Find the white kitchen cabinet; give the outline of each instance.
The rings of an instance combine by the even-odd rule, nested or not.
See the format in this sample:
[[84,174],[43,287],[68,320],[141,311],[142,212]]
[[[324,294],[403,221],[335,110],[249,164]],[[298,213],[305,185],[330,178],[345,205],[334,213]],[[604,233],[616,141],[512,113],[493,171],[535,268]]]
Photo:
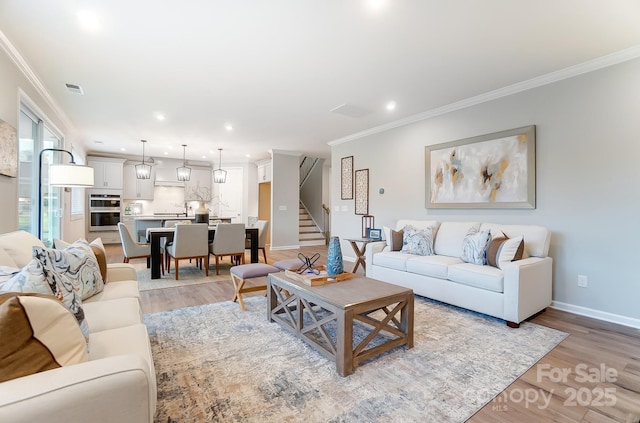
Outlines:
[[200,199],[196,194],[196,190],[201,192],[206,191],[211,192],[212,186],[212,173],[211,169],[192,167],[190,180],[185,182],[185,201],[199,201]]
[[124,160],[122,159],[95,157],[88,157],[87,164],[94,169],[94,188],[115,189],[123,189],[123,166]]
[[135,169],[135,164],[131,163],[132,164],[126,163],[123,168],[123,200],[154,200],[154,194],[155,169],[152,165],[151,172],[151,177],[148,179],[137,179]]
[[240,167],[228,167],[223,169],[227,171],[227,178],[225,183],[218,184],[214,182],[214,193],[216,196],[212,203],[214,208],[212,212],[220,217],[231,218],[235,218],[234,222],[238,222],[242,221],[243,179],[243,169]]
[[271,181],[272,166],[271,162],[269,162],[258,165],[258,182],[266,182]]

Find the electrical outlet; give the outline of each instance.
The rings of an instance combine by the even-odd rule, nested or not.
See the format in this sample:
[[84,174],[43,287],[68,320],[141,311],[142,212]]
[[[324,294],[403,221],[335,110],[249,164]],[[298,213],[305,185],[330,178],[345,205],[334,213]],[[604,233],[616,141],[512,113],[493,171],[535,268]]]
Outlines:
[[583,275],[578,275],[578,286],[581,287],[587,287],[588,285],[587,276]]

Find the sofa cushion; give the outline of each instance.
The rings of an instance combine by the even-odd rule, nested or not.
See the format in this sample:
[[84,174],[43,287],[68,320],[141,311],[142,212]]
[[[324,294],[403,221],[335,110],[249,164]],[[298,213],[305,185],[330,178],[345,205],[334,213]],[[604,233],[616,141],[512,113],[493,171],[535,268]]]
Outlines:
[[443,222],[439,225],[434,242],[434,252],[438,255],[444,255],[454,257],[460,257],[462,250],[462,244],[465,237],[471,229],[478,229],[480,225],[478,222]]
[[491,234],[489,230],[483,231],[477,231],[474,227],[465,237],[463,241],[461,257],[462,261],[478,265],[485,265],[487,262],[487,253],[491,240]]
[[111,282],[105,285],[104,289],[99,293],[83,301],[84,304],[100,301],[104,301],[121,298],[134,298],[139,299],[140,295],[139,291],[138,282],[133,280],[127,280],[125,281],[121,281]]
[[137,298],[120,298],[103,301],[99,301],[83,304],[86,319],[88,323],[91,333],[139,324],[143,321],[142,311],[139,302]]
[[74,318],[60,303],[55,297],[45,297],[8,293],[0,295],[0,350],[0,382],[64,366],[85,362],[88,358],[85,340]]
[[34,246],[45,247],[41,240],[32,234],[23,230],[19,230],[3,234],[0,234],[0,248],[4,249],[13,260],[18,268],[22,268],[28,264],[33,257],[32,254],[32,247]]
[[501,270],[491,266],[481,266],[469,263],[463,263],[449,266],[447,279],[455,282],[474,287],[502,293],[504,285],[503,274]]
[[407,272],[433,277],[443,279],[447,279],[448,273],[448,267],[451,265],[462,263],[461,259],[457,257],[432,255],[430,256],[412,256],[407,260],[405,264]]
[[52,265],[53,270],[74,285],[82,300],[86,299],[101,291],[104,287],[104,283],[98,262],[92,248],[87,241],[82,239],[74,242],[63,249],[44,249]]
[[[106,251],[103,243],[100,237],[99,237],[88,244],[92,251],[97,261],[102,279],[103,283],[107,283],[107,268]],[[73,245],[74,244],[58,239],[54,239],[54,247],[57,249],[63,250]]]
[[406,262],[411,255],[400,252],[384,251],[373,255],[373,264],[379,266],[383,267],[402,271],[406,271]]
[[433,255],[433,241],[432,228],[430,227],[419,230],[408,224],[403,231],[403,244],[401,252],[411,254],[422,256]]

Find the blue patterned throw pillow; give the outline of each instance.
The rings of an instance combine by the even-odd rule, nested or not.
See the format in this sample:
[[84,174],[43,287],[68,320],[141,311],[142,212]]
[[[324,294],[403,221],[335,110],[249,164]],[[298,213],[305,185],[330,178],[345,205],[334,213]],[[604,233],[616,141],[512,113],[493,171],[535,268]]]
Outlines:
[[487,253],[491,240],[490,230],[487,230],[478,232],[474,228],[468,232],[463,241],[462,248],[461,259],[466,262],[478,265],[483,265],[487,264]]
[[403,247],[401,252],[409,254],[424,256],[433,255],[433,231],[431,227],[422,230],[418,230],[408,224],[404,229],[403,240]]

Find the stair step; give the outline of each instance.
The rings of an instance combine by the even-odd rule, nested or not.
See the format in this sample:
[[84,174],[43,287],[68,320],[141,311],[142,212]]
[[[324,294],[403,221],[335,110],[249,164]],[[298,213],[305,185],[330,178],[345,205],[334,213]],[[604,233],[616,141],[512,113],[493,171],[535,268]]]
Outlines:
[[326,243],[324,239],[320,239],[322,240],[300,240],[299,243],[300,246],[311,246],[326,245]]
[[323,235],[321,233],[315,232],[312,232],[308,233],[299,233],[299,240],[318,239],[324,239]]

